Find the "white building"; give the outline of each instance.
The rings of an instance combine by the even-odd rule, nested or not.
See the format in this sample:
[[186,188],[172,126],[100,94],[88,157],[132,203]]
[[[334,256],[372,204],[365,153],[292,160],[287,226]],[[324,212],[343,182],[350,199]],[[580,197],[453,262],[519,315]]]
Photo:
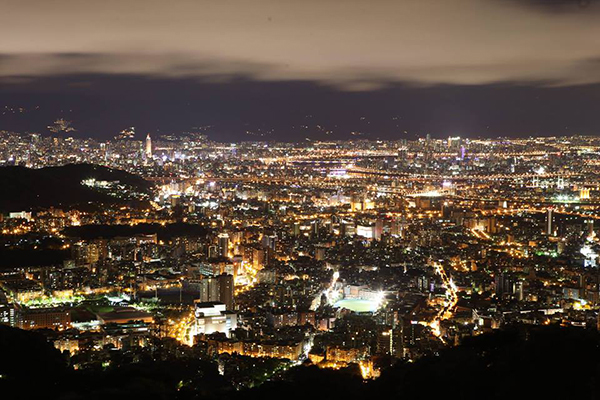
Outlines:
[[197,302],[195,307],[196,334],[210,334],[216,332],[225,333],[229,338],[230,334],[230,331],[237,328],[237,314],[227,310],[225,303],[215,302]]

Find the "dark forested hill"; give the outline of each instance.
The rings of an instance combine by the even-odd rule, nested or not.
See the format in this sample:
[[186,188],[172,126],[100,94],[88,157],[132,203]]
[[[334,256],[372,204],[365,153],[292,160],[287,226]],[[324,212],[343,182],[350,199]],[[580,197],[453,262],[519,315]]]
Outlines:
[[[3,194],[0,198],[0,211],[4,212],[25,210],[50,207],[69,208],[83,207],[91,203],[112,204],[124,204],[129,200],[125,189],[146,194],[152,185],[140,177],[127,172],[96,165],[86,164],[70,164],[65,166],[36,169],[31,169],[23,167],[0,167],[0,184]],[[82,183],[83,180],[93,179],[100,181],[114,182],[115,186],[108,190],[91,187]]]
[[90,225],[74,226],[66,228],[63,232],[66,236],[85,240],[106,239],[113,239],[117,237],[130,237],[141,234],[157,234],[159,240],[170,240],[176,237],[205,237],[209,230],[205,226],[183,223],[174,223],[165,225],[159,224],[150,224],[142,223],[131,226],[129,225]]

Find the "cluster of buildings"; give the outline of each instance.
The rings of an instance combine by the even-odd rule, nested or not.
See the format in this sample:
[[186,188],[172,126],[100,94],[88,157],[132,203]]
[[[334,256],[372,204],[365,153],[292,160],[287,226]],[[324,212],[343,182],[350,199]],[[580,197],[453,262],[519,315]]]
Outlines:
[[[99,210],[61,208],[4,210],[0,222],[2,246],[7,255],[0,271],[0,322],[26,329],[45,329],[58,348],[77,356],[82,367],[107,345],[132,353],[173,340],[199,350],[199,357],[218,358],[231,356],[262,358],[309,361],[324,368],[341,368],[356,363],[370,378],[391,359],[414,359],[511,323],[566,325],[597,328],[600,303],[600,282],[597,271],[600,248],[595,221],[600,204],[600,139],[585,137],[475,140],[457,138],[386,142],[355,141],[339,142],[217,144],[200,135],[137,139],[129,130],[110,142],[6,133],[0,134],[0,166],[19,165],[35,168],[78,162],[105,165],[141,176],[154,184],[151,207],[107,206]],[[24,264],[8,257],[21,251],[45,254]],[[83,182],[94,190],[97,183]],[[112,233],[111,228],[128,227]]]

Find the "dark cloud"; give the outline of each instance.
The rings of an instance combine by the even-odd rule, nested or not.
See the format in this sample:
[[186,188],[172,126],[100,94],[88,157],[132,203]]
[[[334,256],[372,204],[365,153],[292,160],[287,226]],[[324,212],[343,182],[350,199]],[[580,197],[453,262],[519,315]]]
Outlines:
[[584,85],[573,87],[545,87],[514,85],[440,85],[423,87],[391,84],[377,90],[346,92],[309,82],[292,81],[282,82],[258,82],[242,77],[231,78],[227,83],[200,82],[196,79],[176,78],[167,79],[117,75],[79,75],[66,77],[38,78],[31,82],[17,85],[0,85],[0,105],[9,104],[26,108],[25,113],[0,115],[0,129],[46,132],[46,126],[59,117],[70,119],[77,130],[76,135],[109,138],[126,127],[135,126],[140,134],[180,133],[208,126],[207,132],[214,140],[271,140],[302,141],[306,138],[317,139],[377,138],[384,139],[414,138],[428,133],[440,137],[451,135],[474,137],[587,134],[599,134],[600,121],[597,110],[600,99],[600,85]]
[[[535,7],[541,10],[553,12],[593,12],[600,11],[599,5],[600,3],[598,0],[512,0],[521,5]],[[505,0],[497,0],[500,1],[507,1]]]

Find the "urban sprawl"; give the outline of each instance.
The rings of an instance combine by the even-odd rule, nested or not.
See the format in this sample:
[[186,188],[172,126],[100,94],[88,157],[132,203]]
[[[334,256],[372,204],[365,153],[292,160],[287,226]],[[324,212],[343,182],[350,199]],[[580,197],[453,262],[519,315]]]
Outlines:
[[76,183],[52,196],[41,193],[26,203],[4,201],[0,220],[2,260],[0,271],[0,323],[43,333],[54,346],[66,354],[75,370],[150,357],[185,354],[219,364],[219,372],[237,388],[254,386],[296,365],[308,364],[335,370],[355,365],[365,379],[375,379],[395,360],[415,360],[460,343],[465,338],[500,329],[509,324],[574,326],[583,329],[597,326],[600,295],[598,220],[600,207],[600,139],[592,137],[539,137],[524,139],[468,139],[456,137],[390,141],[308,141],[301,143],[247,142],[228,144],[212,142],[201,134],[137,137],[132,127],[109,141],[5,132],[0,133],[3,197],[11,198],[10,188],[25,186],[35,173],[78,178]]

